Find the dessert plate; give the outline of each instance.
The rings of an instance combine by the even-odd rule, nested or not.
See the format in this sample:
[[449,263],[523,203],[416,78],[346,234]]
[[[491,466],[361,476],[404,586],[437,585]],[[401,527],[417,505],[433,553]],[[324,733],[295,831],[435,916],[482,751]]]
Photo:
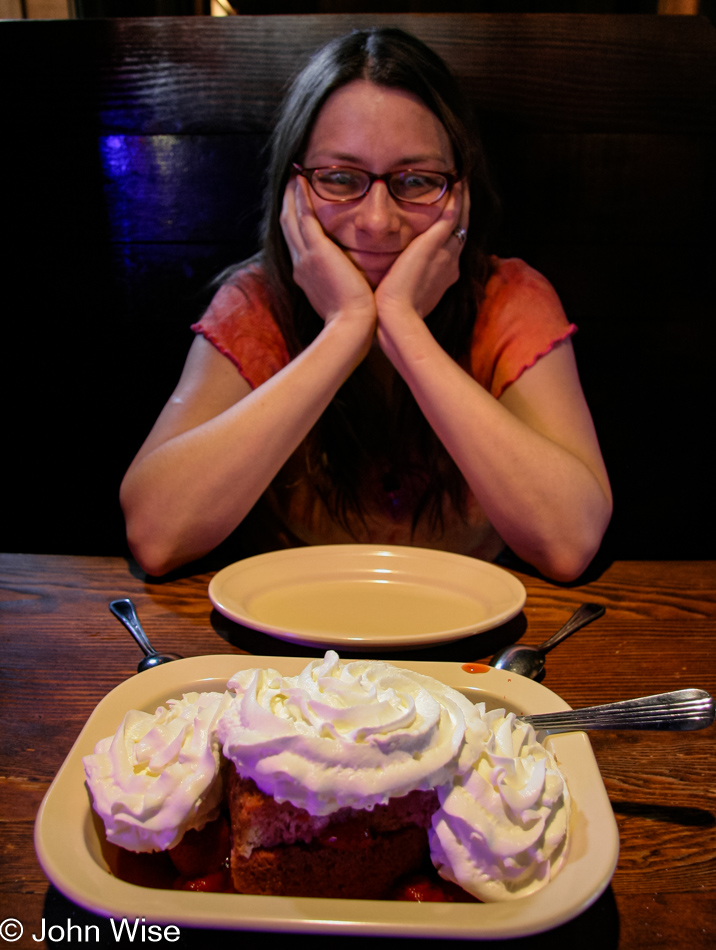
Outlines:
[[233,563],[217,573],[209,584],[209,598],[216,609],[229,619],[284,640],[297,643],[372,652],[408,646],[419,648],[466,637],[501,625],[521,611],[527,596],[523,585],[514,575],[492,564],[471,557],[416,547],[351,544],[316,546],[275,551]]
[[[177,891],[141,887],[113,876],[119,850],[106,842],[100,820],[95,818],[84,782],[82,756],[92,752],[97,741],[115,732],[128,708],[153,712],[159,705],[190,690],[224,690],[228,678],[242,668],[271,667],[286,675],[296,675],[306,666],[306,658],[221,655],[186,659],[145,671],[120,684],[97,705],[44,798],[35,825],[35,849],[46,876],[68,898],[88,910],[115,920],[143,918],[149,924],[234,930],[397,937],[493,939],[525,936],[553,928],[576,916],[592,904],[610,883],[618,855],[618,834],[615,819],[587,736],[583,733],[556,735],[546,740],[564,773],[572,796],[571,842],[567,860],[558,876],[537,894],[501,903],[428,903],[251,896]],[[473,675],[454,663],[405,662],[396,664],[436,678],[462,691],[475,701],[525,714],[570,708],[560,698],[537,682],[492,668]]]

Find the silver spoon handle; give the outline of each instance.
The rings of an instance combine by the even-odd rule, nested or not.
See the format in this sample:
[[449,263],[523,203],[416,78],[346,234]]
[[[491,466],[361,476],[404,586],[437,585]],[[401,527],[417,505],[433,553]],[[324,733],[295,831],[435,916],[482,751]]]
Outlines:
[[134,605],[130,599],[125,598],[110,602],[109,607],[110,611],[120,620],[135,639],[138,644],[147,656],[152,656],[157,653],[149,641],[139,621]]
[[544,653],[549,651],[563,640],[579,629],[597,619],[604,614],[606,609],[604,605],[593,603],[585,603],[579,607],[566,623],[551,637],[537,648]]
[[714,700],[706,691],[695,689],[685,689],[641,698],[580,709],[546,714],[527,715],[518,717],[538,730],[548,730],[552,732],[565,732],[579,730],[665,730],[686,731],[704,728],[714,723],[715,713]]

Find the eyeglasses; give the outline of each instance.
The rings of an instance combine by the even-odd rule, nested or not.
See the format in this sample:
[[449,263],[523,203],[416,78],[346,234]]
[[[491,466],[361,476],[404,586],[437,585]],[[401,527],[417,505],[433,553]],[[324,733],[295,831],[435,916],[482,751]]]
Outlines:
[[314,192],[324,200],[336,202],[346,202],[360,199],[367,194],[375,181],[383,181],[394,198],[400,201],[420,205],[431,205],[438,201],[454,184],[458,177],[451,174],[412,169],[377,175],[364,170],[350,167],[334,166],[315,168],[306,168],[294,163],[294,167],[302,177],[306,178]]

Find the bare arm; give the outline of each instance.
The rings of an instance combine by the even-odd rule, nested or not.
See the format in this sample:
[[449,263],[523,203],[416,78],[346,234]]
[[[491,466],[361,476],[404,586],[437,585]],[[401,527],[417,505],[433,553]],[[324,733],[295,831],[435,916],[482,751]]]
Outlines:
[[556,580],[570,580],[580,575],[596,553],[611,516],[612,503],[610,487],[590,415],[580,385],[571,343],[567,340],[523,373],[498,401],[453,361],[434,339],[423,320],[442,282],[454,280],[460,247],[452,233],[456,224],[467,225],[467,200],[461,210],[448,206],[448,214],[412,242],[377,288],[378,325],[377,336],[382,349],[409,386],[419,406],[463,474],[469,486],[502,538],[519,556]]
[[228,360],[201,336],[194,341],[179,384],[124,478],[120,493],[129,544],[139,563],[150,573],[160,575],[213,549],[240,523],[279,470],[314,425],[341,385],[366,354],[373,339],[376,315],[374,297],[365,280],[334,244],[335,256],[314,261],[315,239],[325,240],[317,220],[307,213],[299,191],[287,190],[284,229],[292,251],[297,282],[301,283],[305,269],[322,270],[314,299],[309,298],[327,324],[311,345],[267,382],[253,391]]
[[354,367],[363,342],[327,327],[321,337],[283,370],[253,392],[225,357],[200,336],[194,341],[180,383],[123,480],[120,497],[126,520],[129,545],[141,565],[150,573],[158,576],[213,549],[241,522],[289,456],[301,442]]
[[400,373],[404,376],[424,414],[455,461],[498,533],[516,554],[555,580],[570,580],[580,575],[595,555],[611,516],[611,491],[592,423],[579,383],[571,343],[567,340],[529,369],[497,401],[455,363],[433,340],[423,323],[424,340],[417,335],[392,346],[383,340]]

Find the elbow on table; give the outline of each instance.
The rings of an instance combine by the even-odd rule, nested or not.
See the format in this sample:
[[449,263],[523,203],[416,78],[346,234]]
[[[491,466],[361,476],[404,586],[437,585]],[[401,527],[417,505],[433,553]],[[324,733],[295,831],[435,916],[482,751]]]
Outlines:
[[129,548],[139,567],[150,577],[160,578],[187,563],[192,559],[176,558],[163,556],[162,552],[149,550],[133,544],[128,538]]
[[528,559],[544,576],[556,582],[563,583],[573,582],[582,576],[594,559],[599,550],[610,519],[611,507],[604,519],[580,532],[576,532],[567,539],[556,539],[542,550],[538,556]]
[[598,548],[588,553],[580,552],[556,552],[551,556],[534,561],[534,566],[546,577],[558,583],[569,583],[578,579],[588,568],[597,552]]
[[126,523],[126,533],[128,546],[132,555],[141,569],[148,575],[152,577],[160,577],[180,567],[194,559],[192,556],[182,556],[170,544],[163,542],[140,528],[128,517]]
[[148,575],[154,577],[161,577],[201,556],[205,551],[188,551],[182,546],[180,537],[167,530],[165,523],[160,523],[152,516],[152,512],[133,505],[124,493],[120,492],[120,500],[124,514],[127,544],[132,555],[141,569]]

